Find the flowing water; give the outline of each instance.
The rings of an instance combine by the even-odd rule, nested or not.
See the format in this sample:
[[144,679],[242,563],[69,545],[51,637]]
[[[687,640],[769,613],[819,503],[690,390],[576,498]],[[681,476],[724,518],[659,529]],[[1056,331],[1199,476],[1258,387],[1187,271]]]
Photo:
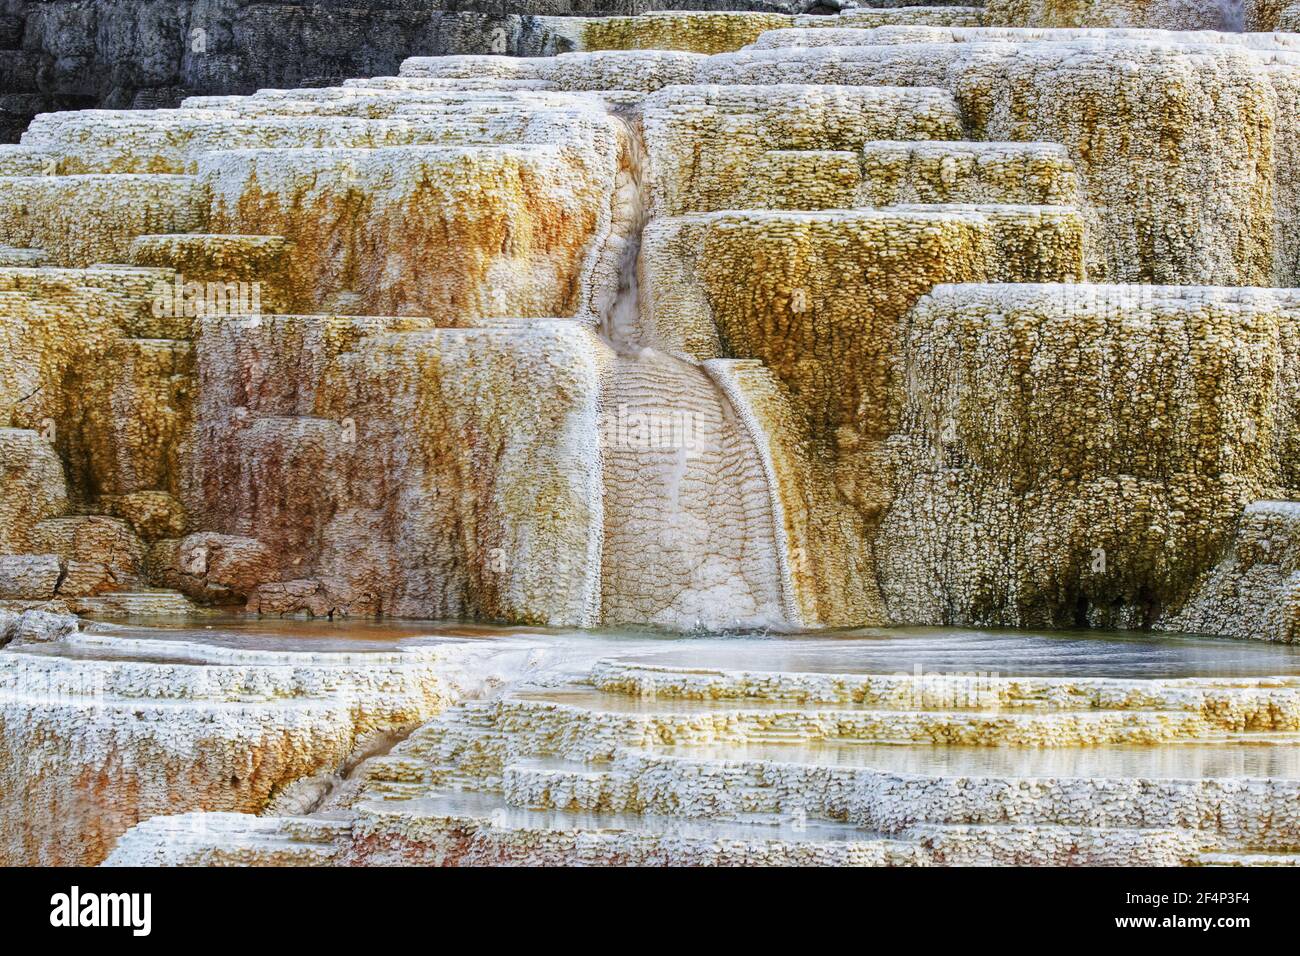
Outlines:
[[602,458],[605,477],[602,620],[608,623],[636,622],[677,629],[787,627],[785,583],[768,481],[755,440],[722,389],[701,363],[656,349],[645,339],[638,268],[643,234],[652,214],[645,148],[638,115],[615,112],[624,134],[615,212],[619,253],[617,291],[601,318],[598,330],[615,355],[605,398]]
[[1164,12],[1179,22],[1187,25],[1182,29],[1218,30],[1228,32],[1242,32],[1245,28],[1245,0],[1166,0],[1161,6]]

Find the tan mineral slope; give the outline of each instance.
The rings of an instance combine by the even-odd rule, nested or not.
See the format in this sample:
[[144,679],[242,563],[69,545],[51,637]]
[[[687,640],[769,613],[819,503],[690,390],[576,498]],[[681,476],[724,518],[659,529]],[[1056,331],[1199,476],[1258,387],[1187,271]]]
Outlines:
[[[537,59],[458,57],[408,61],[401,75],[329,88],[198,99],[177,110],[46,114],[1,160],[0,240],[17,250],[0,270],[7,484],[0,591],[8,601],[94,600],[151,587],[265,613],[450,617],[544,624],[652,623],[676,628],[906,623],[1190,625],[1269,639],[1291,634],[1290,573],[1274,551],[1266,598],[1236,588],[1232,538],[1252,502],[1292,498],[1293,272],[1297,260],[1291,88],[1300,68],[1288,36],[914,26],[856,27],[782,27],[737,53],[611,50]],[[630,316],[618,338],[601,337],[615,314]],[[789,44],[831,34],[839,46]]]

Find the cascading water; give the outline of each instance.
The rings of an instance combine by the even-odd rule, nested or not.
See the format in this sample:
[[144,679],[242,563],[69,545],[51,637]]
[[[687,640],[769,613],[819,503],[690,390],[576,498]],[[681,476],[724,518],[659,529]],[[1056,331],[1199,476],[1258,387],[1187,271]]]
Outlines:
[[1222,22],[1222,29],[1226,31],[1239,32],[1245,30],[1245,17],[1244,0],[1218,0],[1215,4],[1218,8]]
[[620,112],[613,114],[624,130],[621,163],[615,200],[616,222],[620,227],[617,290],[612,303],[601,316],[600,334],[610,346],[621,352],[639,348],[636,344],[639,337],[639,294],[638,263],[643,233],[650,216],[649,193],[645,182],[646,154],[639,116]]
[[[1296,426],[1296,227],[1289,40],[1222,36],[1029,39],[897,45],[897,31],[857,32],[894,50],[772,49],[699,58],[645,48],[668,37],[738,46],[732,19],[647,17],[629,49],[555,60],[471,58],[366,85],[192,103],[183,110],[44,118],[40,150],[0,151],[0,395],[20,427],[0,428],[0,604],[0,719],[0,863],[803,865],[1300,863],[1300,621],[1295,599],[1300,490],[1286,454]],[[311,270],[310,314],[190,325],[152,312],[146,273],[212,262],[279,277],[281,248]],[[1252,638],[1238,645],[1187,635],[983,630],[970,622],[1052,624],[1089,595],[1086,617],[1129,621],[1175,585],[1194,595],[1156,628]],[[1056,14],[1187,16],[1187,29],[1242,29],[1240,0],[1010,0]],[[921,56],[937,81],[1036,109],[969,129],[950,89],[823,87]],[[917,624],[783,636],[586,630],[597,598],[604,622],[716,631],[798,622]],[[157,581],[264,616],[198,616],[181,592],[99,592],[156,572]],[[87,626],[59,609],[92,610],[166,609],[173,626]],[[143,234],[224,196],[242,213],[202,222],[216,233]],[[424,612],[520,625],[363,624],[360,615]],[[1221,282],[1226,288],[1086,283],[1093,239],[1107,277]],[[635,109],[611,138],[600,97],[623,103],[656,103],[644,144]],[[886,13],[921,24],[978,21],[972,8],[933,5]],[[401,315],[374,315],[351,273],[377,276]],[[600,344],[572,312],[597,288]],[[1166,561],[1203,550],[1213,569]],[[718,336],[749,361],[719,360]],[[112,514],[79,514],[93,496]],[[274,620],[305,611],[330,622]]]
[[651,201],[640,116],[616,112],[625,134],[614,219],[620,229],[617,292],[600,317],[599,332],[615,355],[607,396],[604,448],[606,534],[602,566],[605,623],[649,623],[677,629],[779,627],[790,624],[783,612],[783,580],[769,490],[757,448],[732,404],[701,364],[663,351],[646,341],[642,320],[638,266],[644,231],[651,217]]
[[1189,28],[1229,32],[1243,32],[1245,28],[1245,0],[1166,0],[1164,5],[1166,15],[1171,21],[1189,24]]

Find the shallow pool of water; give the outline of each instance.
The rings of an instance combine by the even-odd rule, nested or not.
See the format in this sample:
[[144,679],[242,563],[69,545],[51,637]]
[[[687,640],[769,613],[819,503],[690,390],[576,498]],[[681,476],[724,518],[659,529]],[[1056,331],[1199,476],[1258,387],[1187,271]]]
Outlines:
[[946,628],[904,628],[900,629],[867,629],[785,639],[713,641],[665,649],[636,659],[659,665],[755,671],[866,674],[980,674],[1010,676],[1151,678],[1280,676],[1300,674],[1300,646],[1201,637],[1101,631],[1029,631]]
[[664,747],[660,753],[708,761],[764,761],[824,766],[869,768],[894,773],[947,777],[1202,779],[1211,778],[1300,779],[1300,739],[1292,735],[1275,735],[1274,740],[1263,736],[1218,742],[1186,742],[1150,746],[1120,745],[1068,748],[987,747],[838,742],[830,741],[807,744],[752,744],[723,747]]
[[[156,642],[183,642],[240,650],[330,652],[387,651],[453,641],[491,641],[535,647],[540,663],[582,674],[598,658],[701,669],[860,674],[972,674],[1006,676],[1146,678],[1217,677],[1222,678],[1300,675],[1300,646],[1138,632],[991,630],[964,628],[875,628],[795,634],[681,635],[634,629],[581,631],[432,622],[289,620],[214,615],[192,622],[166,620],[90,624],[93,635]],[[123,651],[123,656],[175,658],[160,652]]]

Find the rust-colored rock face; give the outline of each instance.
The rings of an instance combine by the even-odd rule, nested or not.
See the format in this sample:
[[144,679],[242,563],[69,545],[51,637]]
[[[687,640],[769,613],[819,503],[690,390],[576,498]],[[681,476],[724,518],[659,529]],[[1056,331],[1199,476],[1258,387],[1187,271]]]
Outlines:
[[[24,493],[5,513],[7,599],[81,598],[148,585],[178,590],[197,602],[282,614],[465,618],[584,625],[598,621],[602,506],[598,422],[609,349],[590,331],[613,283],[627,215],[615,201],[627,129],[594,97],[464,90],[465,103],[437,91],[361,91],[333,117],[283,122],[298,101],[291,94],[242,103],[232,150],[215,150],[232,110],[195,108],[149,116],[50,117],[31,139],[57,142],[63,168],[101,168],[103,173],[21,179],[24,190],[5,206],[27,224],[4,227],[8,243],[41,246],[62,268],[5,267],[8,351],[3,365],[13,488]],[[74,513],[117,524],[142,557],[117,575],[67,572],[70,559],[115,569],[117,553],[76,557],[33,536],[39,523]],[[87,222],[80,245],[38,210],[73,189],[88,204],[104,196],[103,219]],[[199,213],[182,221],[141,212],[135,195],[157,183]],[[115,258],[134,265],[84,269],[88,260]],[[186,170],[185,174],[122,173],[151,168]]]

